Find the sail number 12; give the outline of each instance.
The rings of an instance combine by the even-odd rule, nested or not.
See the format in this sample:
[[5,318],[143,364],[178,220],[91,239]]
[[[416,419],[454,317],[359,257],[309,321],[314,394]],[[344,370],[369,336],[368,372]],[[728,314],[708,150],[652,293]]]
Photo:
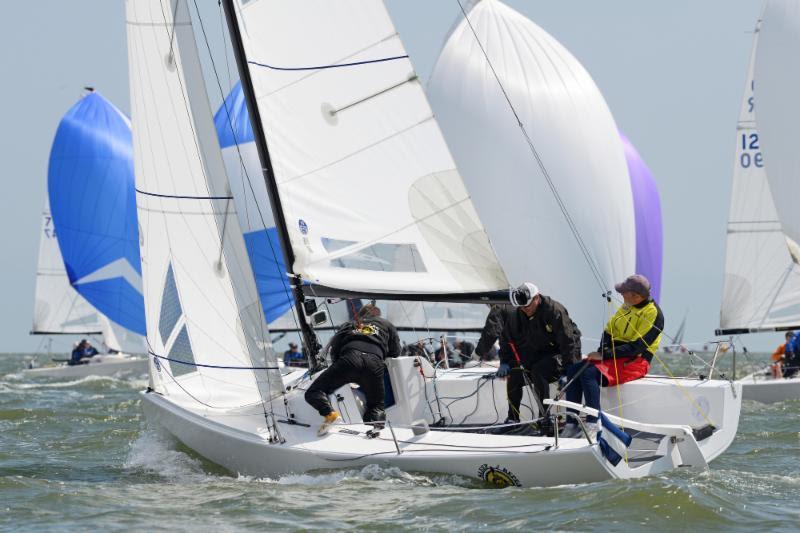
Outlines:
[[740,165],[744,168],[748,168],[753,165],[759,168],[763,168],[763,156],[760,150],[758,133],[743,133],[741,136],[741,146],[742,152],[740,156]]

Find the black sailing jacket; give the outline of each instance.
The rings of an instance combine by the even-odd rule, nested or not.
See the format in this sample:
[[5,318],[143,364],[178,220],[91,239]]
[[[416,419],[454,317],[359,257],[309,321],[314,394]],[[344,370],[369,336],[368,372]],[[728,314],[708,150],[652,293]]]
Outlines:
[[369,317],[348,322],[341,326],[332,339],[330,344],[332,357],[337,358],[345,348],[350,348],[375,354],[383,358],[390,357],[399,357],[401,349],[399,337],[395,326],[386,319],[379,317]]
[[520,308],[508,313],[500,338],[500,361],[516,367],[516,359],[510,343],[513,343],[522,362],[534,362],[541,358],[561,355],[562,364],[567,365],[581,360],[581,334],[576,324],[571,320],[565,307],[560,303],[542,294],[540,303],[533,317],[528,317]]

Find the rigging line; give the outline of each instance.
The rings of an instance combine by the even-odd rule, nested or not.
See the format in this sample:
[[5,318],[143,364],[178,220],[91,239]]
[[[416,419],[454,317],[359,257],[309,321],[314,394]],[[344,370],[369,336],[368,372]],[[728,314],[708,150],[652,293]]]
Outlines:
[[539,168],[543,175],[551,192],[569,227],[595,279],[602,291],[606,290],[606,284],[599,267],[592,256],[578,229],[556,187],[544,163],[515,108],[483,45],[478,37],[477,33],[469,18],[461,0],[456,0],[473,36],[481,51],[521,131]]
[[152,350],[148,349],[148,353],[156,358],[164,360],[189,366],[192,366],[200,368],[206,368],[228,370],[280,370],[279,366],[252,367],[248,366],[233,366],[211,365],[184,361],[156,354]]
[[281,67],[258,62],[252,60],[248,60],[248,64],[262,67],[278,71],[313,71],[336,68],[350,67],[387,62],[404,59],[408,59],[409,55],[402,55],[398,56],[393,56],[382,58],[345,63],[315,66],[297,67]]
[[[265,230],[267,229],[267,224],[259,202],[246,165],[236,133],[229,107],[225,99],[225,93],[221,84],[220,78],[207,36],[204,23],[199,11],[196,0],[194,0],[195,9],[214,74],[214,77],[221,97],[223,102],[222,106],[225,111],[227,119],[227,123],[230,128],[239,161],[252,196],[255,200],[256,208],[261,223]],[[292,301],[293,297],[290,285],[287,281],[286,276],[281,276],[281,280],[287,300]],[[273,258],[277,264],[280,264],[280,260],[271,239],[267,233],[267,241]],[[301,329],[298,321],[299,317],[292,313],[292,319],[298,330]],[[285,265],[285,268],[290,268],[290,265]],[[248,112],[247,120],[250,120]],[[266,316],[264,320],[266,324]]]
[[[135,191],[140,194],[154,197],[172,199],[179,199],[202,200],[231,200],[234,198],[231,196],[202,196],[180,195],[171,195],[149,192],[142,190],[138,188],[135,188]],[[227,212],[227,206],[226,209]]]

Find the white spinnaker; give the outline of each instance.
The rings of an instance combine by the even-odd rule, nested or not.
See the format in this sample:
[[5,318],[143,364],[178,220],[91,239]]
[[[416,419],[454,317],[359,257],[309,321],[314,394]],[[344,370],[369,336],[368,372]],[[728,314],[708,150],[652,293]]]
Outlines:
[[403,46],[382,2],[350,0],[272,1],[238,1],[237,15],[295,258],[293,270],[314,283],[363,293],[418,292],[446,294],[507,289],[507,282],[438,127]]
[[[236,406],[279,395],[283,390],[278,370],[247,370],[240,367],[277,367],[244,245],[213,124],[187,3],[175,0],[166,4],[157,0],[128,0],[126,4],[136,180],[147,328],[149,349],[159,356],[205,366],[185,365],[163,359],[152,359],[151,374],[158,390],[167,394],[179,394],[190,389],[192,396],[213,407]],[[239,367],[228,370],[214,367]]]
[[[526,141],[476,38],[463,16],[452,29],[432,74],[427,94],[502,265],[514,286],[528,280],[566,305],[570,314],[585,332],[605,322],[606,305],[600,297],[601,291]],[[481,0],[470,9],[468,17],[557,190],[597,266],[605,289],[634,272],[636,244],[633,199],[623,147],[613,118],[604,99],[588,72],[559,42],[524,16],[496,0]]]
[[36,276],[35,299],[32,334],[84,334],[101,332],[103,328],[100,314],[81,296],[71,286],[65,270],[49,208],[49,200],[45,200]]
[[800,132],[798,125],[800,121],[800,66],[797,61],[800,50],[800,2],[793,0],[769,0],[764,7],[755,67],[755,93],[758,127],[768,179],[783,230],[789,241],[790,252],[799,260],[800,254],[797,245],[800,241],[800,213],[797,208],[800,197]]
[[759,43],[758,28],[755,34],[746,85],[736,131],[736,155],[734,164],[731,202],[727,230],[725,272],[720,315],[720,329],[769,329],[800,324],[800,273],[789,252],[770,188],[759,133],[756,128],[756,116],[760,125],[761,103],[756,107],[753,88],[762,86],[754,81],[754,64]]

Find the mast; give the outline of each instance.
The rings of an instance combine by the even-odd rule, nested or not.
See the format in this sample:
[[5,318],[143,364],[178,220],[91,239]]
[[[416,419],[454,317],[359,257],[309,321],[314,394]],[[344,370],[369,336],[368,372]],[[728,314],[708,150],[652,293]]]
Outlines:
[[[246,55],[238,24],[233,0],[224,0],[223,4],[234,53],[242,87],[248,109],[256,147],[275,220],[278,235],[287,270],[292,271],[295,258],[289,236],[265,136],[248,66]],[[290,282],[295,301],[295,306],[300,325],[303,343],[307,349],[310,362],[321,348],[314,331],[305,319],[304,303],[305,299],[302,287],[302,279],[291,271],[293,278]]]

